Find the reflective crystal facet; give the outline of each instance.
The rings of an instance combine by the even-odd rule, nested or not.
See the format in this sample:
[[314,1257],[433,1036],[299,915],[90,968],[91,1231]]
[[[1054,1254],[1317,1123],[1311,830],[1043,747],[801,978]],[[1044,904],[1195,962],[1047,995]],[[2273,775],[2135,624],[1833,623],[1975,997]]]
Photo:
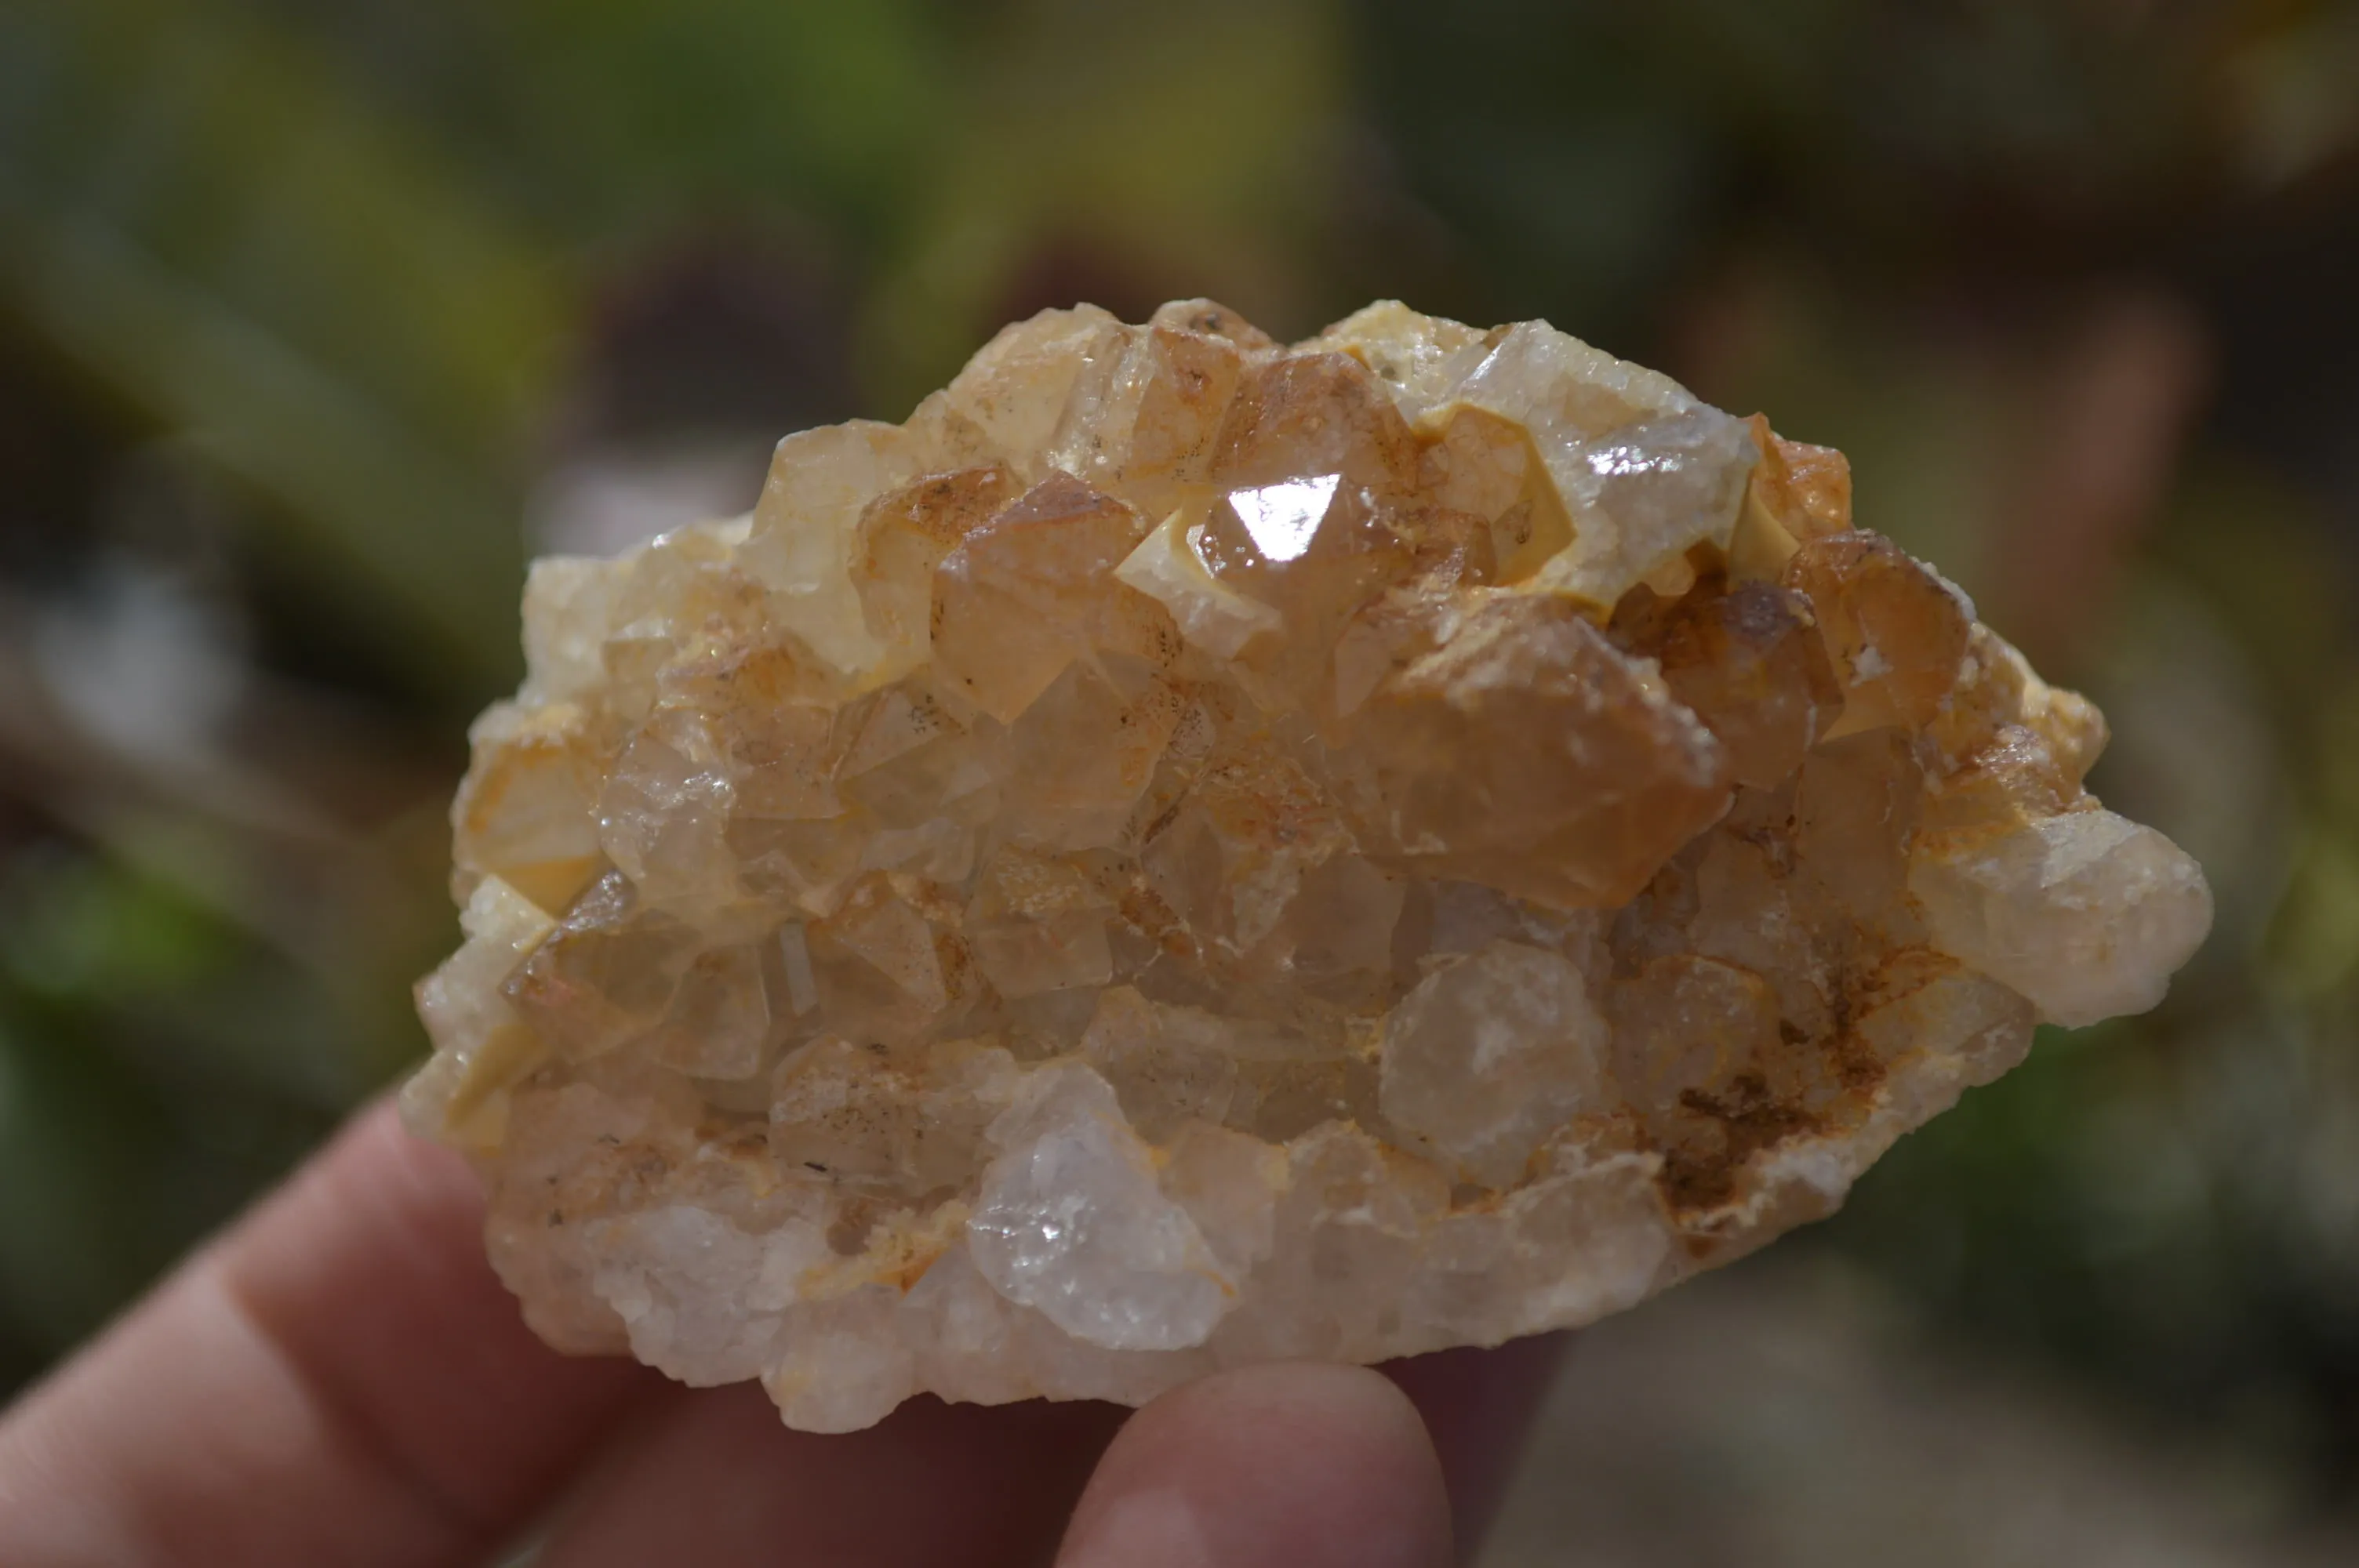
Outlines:
[[1088,307],[1011,326],[901,426],[853,423],[789,437],[751,516],[680,530],[617,559],[538,562],[525,591],[526,684],[480,719],[452,822],[464,946],[418,990],[435,1053],[402,1097],[412,1128],[468,1152],[490,1184],[489,1252],[538,1333],[568,1351],[630,1353],[690,1383],[759,1379],[793,1426],[846,1431],[909,1397],[1145,1399],[1217,1367],[1283,1356],[1371,1360],[1590,1322],[1825,1212],[1895,1138],[2021,1059],[2038,1021],[2076,1025],[2155,1004],[2211,921],[2201,872],[2161,835],[2102,809],[2081,785],[2106,735],[2094,708],[2042,682],[1940,574],[1854,522],[1848,467],[1538,322],[1484,331],[1381,302],[1289,350],[1211,301],[1186,300],[1134,327]]

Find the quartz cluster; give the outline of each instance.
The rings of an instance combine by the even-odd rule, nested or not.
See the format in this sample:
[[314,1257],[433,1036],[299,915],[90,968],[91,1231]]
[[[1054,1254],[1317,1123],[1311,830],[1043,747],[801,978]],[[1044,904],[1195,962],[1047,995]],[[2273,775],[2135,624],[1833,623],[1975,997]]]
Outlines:
[[2083,792],[2106,731],[2088,702],[2044,684],[1940,574],[1852,521],[1847,466],[1536,321],[1484,331],[1380,303],[1291,348],[1201,299],[1130,326],[1087,307],[1010,326],[901,426],[854,422],[788,437],[751,515],[671,533],[620,558],[540,560],[525,592],[526,684],[480,719],[453,821],[465,943],[419,990],[436,1053],[405,1093],[411,1127],[469,1152],[489,1182],[491,1257],[542,1336],[572,1352],[627,1351],[690,1383],[760,1379],[794,1427],[860,1428],[908,1397],[1144,1399],[1214,1367],[1278,1357],[1370,1361],[1590,1322],[1823,1213],[1896,1138],[2022,1057],[2037,1021],[2075,1025],[2150,1007],[2209,928],[2210,893],[2189,857]]

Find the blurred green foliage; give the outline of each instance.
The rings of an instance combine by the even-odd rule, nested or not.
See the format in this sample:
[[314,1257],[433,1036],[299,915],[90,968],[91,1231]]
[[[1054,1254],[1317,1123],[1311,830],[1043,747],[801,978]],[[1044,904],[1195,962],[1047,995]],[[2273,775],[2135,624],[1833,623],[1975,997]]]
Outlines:
[[[2224,1424],[2321,1484],[2359,1466],[2359,618],[2352,615],[2359,319],[2346,280],[2359,211],[2359,5],[2319,0],[1670,0],[1641,8],[1591,0],[1202,0],[1185,7],[1070,0],[0,0],[0,1379],[18,1380],[93,1326],[418,1050],[404,989],[451,937],[440,824],[466,716],[514,678],[516,589],[551,477],[719,438],[782,406],[897,416],[1006,318],[1087,295],[1122,311],[1207,293],[1288,334],[1383,294],[1484,321],[1538,314],[1854,457],[1862,516],[1942,563],[2048,667],[2091,688],[2116,722],[2100,791],[2194,848],[2222,892],[2220,935],[2155,1016],[2042,1041],[2029,1065],[1903,1145],[1821,1236],[1903,1283],[1949,1321],[2181,1419]],[[640,395],[681,377],[723,389],[702,401]]]
[[399,614],[384,631],[419,638],[419,661],[429,678],[484,681],[511,664],[499,626],[520,560],[511,524],[518,431],[544,382],[565,301],[548,278],[548,259],[397,127],[366,112],[303,49],[248,18],[167,0],[32,0],[0,12],[6,156],[0,171],[10,290],[25,320],[159,427],[187,432],[211,460],[249,484],[329,581],[350,574],[367,584],[351,607]]

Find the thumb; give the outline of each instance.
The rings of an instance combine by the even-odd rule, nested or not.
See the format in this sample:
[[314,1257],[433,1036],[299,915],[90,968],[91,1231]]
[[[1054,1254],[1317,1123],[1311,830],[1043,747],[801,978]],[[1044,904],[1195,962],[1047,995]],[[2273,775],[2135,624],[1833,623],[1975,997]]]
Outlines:
[[1128,1422],[1102,1459],[1069,1528],[1057,1568],[1443,1568],[1452,1561],[1451,1521],[1441,1467],[1417,1410],[1395,1385],[1373,1370],[1338,1366],[1288,1364],[1239,1368],[1162,1395]]

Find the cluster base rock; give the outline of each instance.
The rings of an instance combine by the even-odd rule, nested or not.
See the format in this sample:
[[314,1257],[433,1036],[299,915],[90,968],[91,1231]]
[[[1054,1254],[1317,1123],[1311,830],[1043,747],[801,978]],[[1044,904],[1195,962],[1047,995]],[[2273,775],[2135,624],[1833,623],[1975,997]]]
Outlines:
[[760,1379],[794,1427],[857,1429],[908,1398],[1144,1400],[1216,1367],[1287,1357],[1366,1362],[1591,1322],[1826,1212],[1894,1139],[2021,1059],[2038,1021],[2076,1025],[2151,1006],[2209,928],[2210,893],[2189,857],[2083,792],[2105,729],[2087,701],[2045,685],[1939,574],[1853,522],[1847,467],[1538,322],[1484,331],[1380,303],[1289,349],[1207,301],[1131,326],[1088,307],[1010,326],[904,424],[847,423],[788,438],[751,516],[679,530],[618,558],[538,561],[525,593],[526,684],[482,717],[453,819],[465,945],[419,989],[435,1054],[404,1095],[412,1129],[467,1152],[490,1185],[489,1252],[539,1335],[570,1352],[628,1352],[691,1384]]

